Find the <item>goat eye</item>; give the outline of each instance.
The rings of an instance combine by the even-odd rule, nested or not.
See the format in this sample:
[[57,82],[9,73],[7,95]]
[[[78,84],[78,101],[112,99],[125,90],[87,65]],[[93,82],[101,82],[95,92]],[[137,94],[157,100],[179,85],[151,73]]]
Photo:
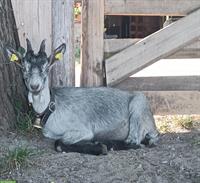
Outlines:
[[26,81],[29,77],[30,79],[31,73],[27,72],[25,68],[25,71],[23,73],[24,78]]

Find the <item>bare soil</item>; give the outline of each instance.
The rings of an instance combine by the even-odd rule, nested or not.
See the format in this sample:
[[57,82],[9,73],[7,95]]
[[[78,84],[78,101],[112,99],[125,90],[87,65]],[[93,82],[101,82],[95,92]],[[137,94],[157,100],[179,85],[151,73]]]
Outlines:
[[52,141],[37,135],[36,137],[30,136],[30,137],[19,135],[15,133],[9,133],[0,136],[0,156],[3,156],[8,148],[23,146],[36,150],[37,154],[31,157],[29,167],[11,171],[1,176],[0,180],[13,179],[20,183],[200,183],[200,127],[197,126],[191,130],[175,129],[173,132],[161,134],[161,137],[158,146],[153,148],[143,148],[135,150],[121,151],[111,151],[107,156],[97,156],[74,153],[56,153],[53,148],[54,144]]

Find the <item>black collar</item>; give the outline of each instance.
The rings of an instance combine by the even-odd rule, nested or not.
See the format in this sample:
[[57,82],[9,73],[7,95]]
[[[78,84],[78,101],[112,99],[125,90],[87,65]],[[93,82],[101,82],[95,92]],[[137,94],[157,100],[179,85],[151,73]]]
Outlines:
[[47,107],[44,112],[40,114],[36,113],[36,120],[34,124],[34,126],[38,128],[42,128],[46,123],[49,117],[55,110],[55,97],[53,93],[51,91],[50,97],[50,101]]

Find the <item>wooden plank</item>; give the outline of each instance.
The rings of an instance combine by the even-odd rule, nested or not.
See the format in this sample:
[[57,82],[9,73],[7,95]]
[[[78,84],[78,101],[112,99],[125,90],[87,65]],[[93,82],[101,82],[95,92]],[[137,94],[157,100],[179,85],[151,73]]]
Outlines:
[[104,52],[109,53],[115,53],[121,51],[126,48],[130,46],[135,44],[136,43],[142,39],[132,39],[128,38],[130,39],[104,39]]
[[74,27],[74,13],[73,15],[74,0],[58,0],[60,1],[53,0],[52,3],[52,48],[54,49],[63,43],[66,43],[66,51],[64,55],[63,60],[54,65],[52,69],[52,77],[51,82],[52,86],[56,87],[61,86],[74,86],[75,84],[75,72],[74,51],[73,45],[74,41],[73,37]]
[[186,46],[173,54],[166,58],[172,59],[177,58],[175,59],[180,58],[200,58],[200,39]]
[[93,0],[87,1],[89,0],[83,0],[82,3],[82,49],[81,60],[82,64],[81,79],[81,86],[99,86],[103,84],[103,69],[102,71],[103,65],[103,45],[104,23],[104,0]]
[[185,15],[195,10],[200,7],[200,1],[198,0],[105,0],[105,15],[149,15],[166,16],[164,15],[176,16]]
[[32,44],[32,48],[36,51],[38,51],[39,47],[40,44],[43,39],[46,39],[46,49],[48,54],[50,54],[51,50],[51,0],[47,0],[43,1],[39,0],[29,0],[25,1],[17,0],[12,0],[13,9],[14,9],[15,18],[21,46],[25,47],[26,49],[26,37],[27,39],[28,37]]
[[29,38],[32,44],[33,49],[37,52],[39,48],[40,44],[43,39],[46,39],[46,50],[48,55],[50,55],[52,48],[56,48],[60,43],[65,42],[67,46],[66,52],[64,56],[63,61],[54,65],[53,70],[53,75],[51,72],[51,82],[52,86],[63,86],[65,85],[70,86],[74,86],[75,81],[75,72],[73,44],[73,12],[74,0],[61,0],[57,1],[53,0],[47,0],[43,1],[39,0],[29,0],[25,1],[17,0],[12,0],[16,22],[20,40],[21,45],[26,48],[26,38]]
[[152,111],[154,114],[155,115],[169,115],[178,114],[182,115],[186,114],[187,115],[196,114],[200,114],[200,104],[199,106],[200,100],[200,92],[198,91],[147,91],[149,92],[144,92],[144,93],[147,97],[150,103]]
[[163,77],[130,77],[127,79],[116,85],[114,86],[117,88],[130,91],[196,91],[194,90],[200,91],[200,76],[165,76]]
[[193,42],[200,37],[200,19],[196,18],[200,16],[200,9],[166,27],[140,41],[117,54],[111,57],[105,61],[106,66],[106,70],[107,84],[109,85],[113,85],[119,82],[129,76],[150,65],[162,58],[165,58],[174,53],[188,44]]
[[[104,39],[104,53],[109,56],[109,55],[113,55],[119,52],[128,47],[133,45],[142,39]],[[184,58],[200,58],[200,39],[198,39],[198,40],[186,46],[175,53],[166,58],[169,58],[167,59]]]

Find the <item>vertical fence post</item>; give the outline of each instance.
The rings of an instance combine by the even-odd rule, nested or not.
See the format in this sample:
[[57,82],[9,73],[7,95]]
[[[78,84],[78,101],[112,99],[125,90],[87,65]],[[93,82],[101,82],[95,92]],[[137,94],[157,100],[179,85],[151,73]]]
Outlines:
[[54,49],[62,43],[66,43],[66,51],[63,58],[63,61],[54,65],[51,79],[52,83],[51,83],[53,87],[62,86],[74,86],[75,82],[75,73],[74,52],[74,42],[73,38],[74,34],[74,21],[73,23],[74,17],[73,10],[74,4],[74,0],[52,0],[52,49]]
[[104,43],[103,44],[104,24],[104,0],[82,0],[82,28],[81,49],[82,49],[81,56],[81,61],[82,65],[81,72],[81,86],[99,86],[103,85],[103,57],[104,53],[103,49]]

